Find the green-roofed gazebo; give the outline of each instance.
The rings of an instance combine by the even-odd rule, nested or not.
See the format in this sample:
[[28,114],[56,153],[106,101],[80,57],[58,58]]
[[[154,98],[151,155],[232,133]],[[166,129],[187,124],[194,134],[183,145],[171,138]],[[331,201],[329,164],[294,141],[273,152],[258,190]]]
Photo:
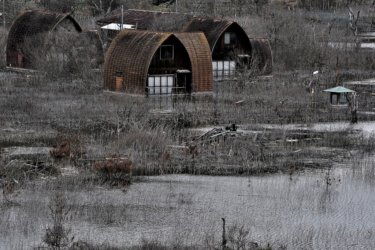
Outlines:
[[355,93],[355,91],[344,87],[342,86],[338,86],[336,87],[324,90],[322,91],[330,93],[330,101],[332,105],[348,105],[347,94],[351,93]]
[[324,90],[325,92],[336,93],[340,93],[338,94],[345,93],[353,93],[356,91],[340,86],[338,86],[336,87]]

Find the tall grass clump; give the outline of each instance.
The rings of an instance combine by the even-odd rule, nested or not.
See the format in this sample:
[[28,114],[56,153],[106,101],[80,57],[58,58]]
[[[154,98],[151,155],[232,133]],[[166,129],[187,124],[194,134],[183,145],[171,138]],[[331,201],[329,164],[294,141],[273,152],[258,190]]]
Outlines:
[[48,226],[46,230],[45,234],[43,238],[43,242],[49,247],[56,250],[65,249],[73,242],[75,236],[70,236],[71,231],[65,224],[69,221],[70,213],[71,209],[67,203],[66,198],[63,193],[57,193],[52,198],[49,205],[49,215],[52,225]]

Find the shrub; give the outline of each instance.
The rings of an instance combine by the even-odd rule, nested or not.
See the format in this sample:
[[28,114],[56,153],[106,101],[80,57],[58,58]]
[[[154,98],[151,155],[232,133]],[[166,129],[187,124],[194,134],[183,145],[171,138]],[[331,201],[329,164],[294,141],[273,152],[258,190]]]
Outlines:
[[99,177],[100,182],[109,184],[112,186],[119,186],[126,185],[130,184],[133,170],[133,163],[130,159],[126,158],[112,157],[102,161],[97,162],[94,164],[94,168],[97,173]]
[[48,246],[54,249],[61,249],[69,246],[73,242],[74,238],[69,236],[71,230],[64,225],[68,220],[70,211],[70,207],[67,205],[66,198],[63,193],[56,193],[56,195],[51,199],[49,207],[50,217],[52,221],[52,226],[47,228],[45,234],[43,238],[43,242]]

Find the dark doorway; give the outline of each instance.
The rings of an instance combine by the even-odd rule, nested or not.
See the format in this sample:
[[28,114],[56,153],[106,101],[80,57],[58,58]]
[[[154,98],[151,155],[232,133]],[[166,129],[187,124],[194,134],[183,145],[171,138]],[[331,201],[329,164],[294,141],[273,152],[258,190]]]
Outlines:
[[176,94],[182,94],[191,93],[192,89],[191,82],[192,77],[191,76],[191,72],[188,70],[178,70],[176,76],[176,84],[175,88]]

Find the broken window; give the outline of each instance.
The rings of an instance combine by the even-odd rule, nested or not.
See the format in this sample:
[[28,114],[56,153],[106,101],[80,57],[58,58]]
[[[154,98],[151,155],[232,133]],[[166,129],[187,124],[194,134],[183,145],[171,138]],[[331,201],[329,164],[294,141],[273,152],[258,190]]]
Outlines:
[[173,60],[174,58],[174,46],[172,45],[162,45],[160,48],[160,59],[163,60]]

